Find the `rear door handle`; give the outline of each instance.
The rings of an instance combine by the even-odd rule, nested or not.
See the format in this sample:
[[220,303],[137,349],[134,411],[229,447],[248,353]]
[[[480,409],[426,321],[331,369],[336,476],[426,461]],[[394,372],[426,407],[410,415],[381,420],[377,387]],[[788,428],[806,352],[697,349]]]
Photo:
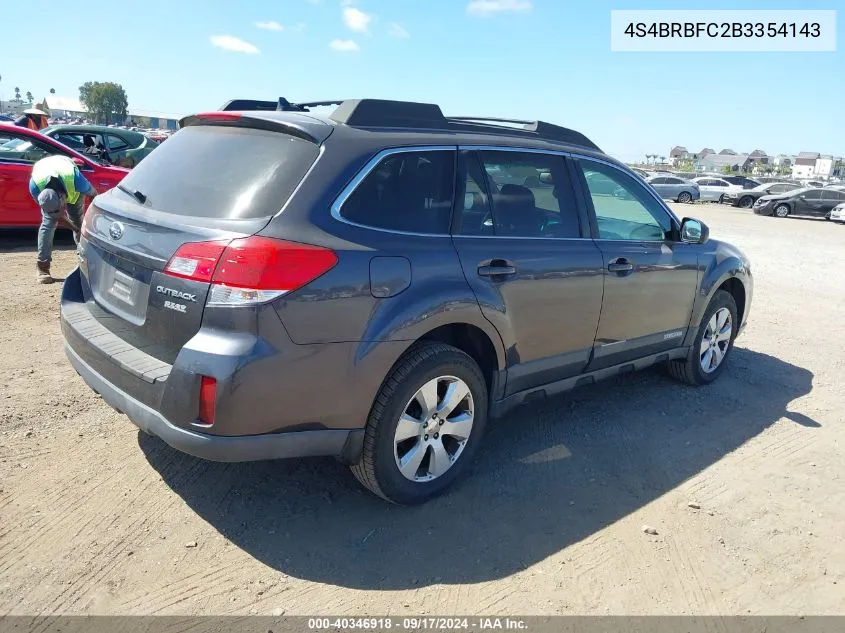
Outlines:
[[633,264],[624,258],[618,258],[609,262],[607,267],[608,271],[613,272],[620,273],[624,273],[633,271]]
[[510,262],[503,259],[494,259],[488,263],[480,265],[477,270],[478,275],[490,277],[512,275],[516,273],[516,267]]

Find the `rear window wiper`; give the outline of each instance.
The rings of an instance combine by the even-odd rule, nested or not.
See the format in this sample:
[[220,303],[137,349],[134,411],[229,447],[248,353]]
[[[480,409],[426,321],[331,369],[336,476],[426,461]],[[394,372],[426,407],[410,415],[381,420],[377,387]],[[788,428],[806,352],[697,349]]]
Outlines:
[[118,184],[117,187],[122,191],[132,196],[139,202],[143,204],[147,201],[147,196],[140,191],[136,190],[131,190],[127,188],[122,184]]

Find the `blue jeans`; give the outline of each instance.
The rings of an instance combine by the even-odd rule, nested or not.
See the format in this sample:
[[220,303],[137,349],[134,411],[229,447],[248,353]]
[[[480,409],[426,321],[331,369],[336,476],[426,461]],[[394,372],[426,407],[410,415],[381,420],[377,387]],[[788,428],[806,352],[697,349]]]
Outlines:
[[[53,245],[54,234],[58,223],[61,216],[61,212],[47,213],[42,209],[42,219],[38,234],[37,249],[39,262],[50,262]],[[67,212],[69,217],[77,226],[81,226],[84,200],[84,196],[80,195],[76,203],[67,205]],[[78,235],[74,231],[74,241],[78,244]]]

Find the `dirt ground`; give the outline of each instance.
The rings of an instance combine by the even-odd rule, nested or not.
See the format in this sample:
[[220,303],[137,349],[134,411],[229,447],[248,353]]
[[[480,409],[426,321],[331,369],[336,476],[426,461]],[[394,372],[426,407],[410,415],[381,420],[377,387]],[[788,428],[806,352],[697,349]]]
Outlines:
[[[758,218],[748,211],[704,204],[678,207],[679,213],[702,217],[716,237],[733,241],[752,258],[756,286],[749,329],[740,337],[729,368],[716,384],[698,390],[682,386],[655,370],[618,378],[514,413],[491,426],[471,476],[444,497],[419,508],[392,507],[362,490],[343,466],[331,459],[232,465],[208,463],[175,452],[155,438],[144,436],[91,392],[66,363],[56,316],[60,285],[40,287],[34,283],[34,231],[0,236],[0,614],[443,614],[845,614],[845,286],[840,266],[845,250],[845,227],[818,220]],[[66,235],[53,268],[68,273],[75,259]],[[644,524],[656,528],[657,536],[643,533]]]

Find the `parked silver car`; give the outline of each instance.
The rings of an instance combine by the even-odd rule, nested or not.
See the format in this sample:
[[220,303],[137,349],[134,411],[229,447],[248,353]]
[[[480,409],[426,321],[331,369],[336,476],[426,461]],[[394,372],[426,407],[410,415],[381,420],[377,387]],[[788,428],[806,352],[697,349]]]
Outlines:
[[683,203],[689,203],[700,199],[701,195],[698,184],[673,176],[655,176],[647,179],[647,181],[663,199],[671,200]]
[[723,202],[725,194],[729,192],[734,193],[740,192],[744,190],[741,185],[732,184],[720,178],[710,177],[701,177],[693,180],[699,187],[702,201],[714,201]]

